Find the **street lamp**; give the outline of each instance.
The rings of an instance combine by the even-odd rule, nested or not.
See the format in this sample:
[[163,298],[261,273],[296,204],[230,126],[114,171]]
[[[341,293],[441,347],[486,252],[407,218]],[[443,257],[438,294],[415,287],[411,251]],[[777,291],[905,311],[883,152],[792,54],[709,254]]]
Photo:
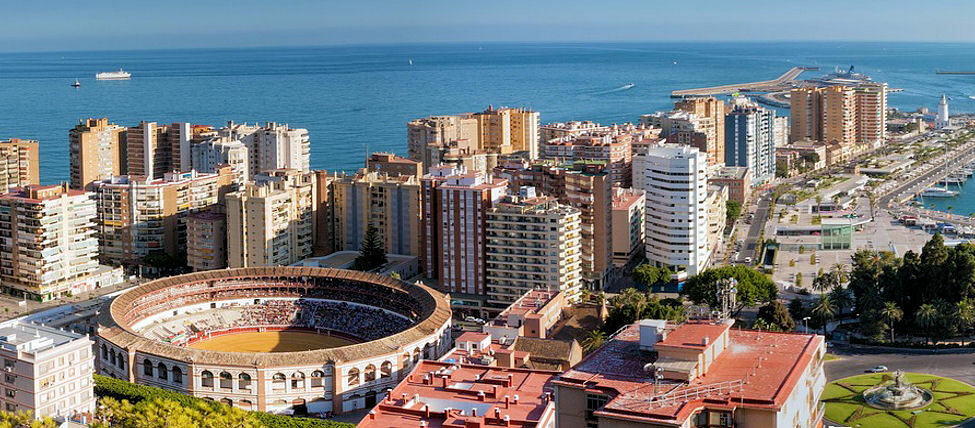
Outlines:
[[807,335],[808,333],[808,321],[810,318],[811,317],[807,316],[803,318],[802,319],[802,320],[804,324],[804,331]]

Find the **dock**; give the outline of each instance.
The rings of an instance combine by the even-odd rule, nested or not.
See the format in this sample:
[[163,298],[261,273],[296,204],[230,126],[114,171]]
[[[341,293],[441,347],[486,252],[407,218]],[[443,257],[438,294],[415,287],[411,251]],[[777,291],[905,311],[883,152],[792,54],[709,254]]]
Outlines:
[[728,94],[741,91],[756,92],[777,92],[785,90],[802,72],[819,70],[819,67],[793,67],[776,79],[756,82],[724,85],[709,87],[680,90],[672,91],[671,98],[677,98],[691,96],[704,96]]

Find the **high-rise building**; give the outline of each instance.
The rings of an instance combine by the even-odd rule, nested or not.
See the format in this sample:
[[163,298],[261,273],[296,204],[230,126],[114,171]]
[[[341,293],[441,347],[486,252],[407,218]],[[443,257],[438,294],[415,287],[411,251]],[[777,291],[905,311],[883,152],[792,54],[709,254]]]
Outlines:
[[423,164],[420,162],[404,158],[391,153],[379,152],[372,154],[367,160],[367,169],[373,171],[392,176],[413,176],[419,179],[423,174]]
[[193,126],[188,123],[175,123],[171,125],[159,125],[155,122],[148,122],[142,121],[138,126],[127,128],[124,134],[128,169],[125,173],[132,176],[142,176],[152,179],[159,178],[170,172],[188,172],[192,166],[191,157],[191,145],[194,135]]
[[420,243],[421,190],[419,178],[414,175],[390,175],[374,171],[363,170],[356,174],[338,178],[332,181],[331,198],[332,220],[334,246],[336,250],[358,251],[369,226],[377,228],[384,241],[387,253],[417,256],[421,256]]
[[687,275],[694,275],[706,268],[709,260],[707,209],[707,157],[694,147],[669,145],[649,149],[646,158],[646,168],[644,172],[646,179],[646,257],[653,265],[670,267],[676,271],[685,271]]
[[74,189],[88,189],[93,182],[124,174],[127,170],[127,161],[126,148],[121,136],[124,132],[125,128],[109,123],[107,118],[96,119],[91,118],[82,121],[69,132],[70,186]]
[[477,151],[479,147],[479,133],[477,120],[469,115],[459,115],[457,116],[433,116],[410,121],[407,126],[408,136],[408,155],[409,159],[423,163],[425,173],[429,168],[440,164],[440,150],[447,148],[452,143],[456,143],[462,151]]
[[473,115],[477,119],[479,132],[479,148],[484,151],[493,153],[506,154],[517,152],[525,152],[530,160],[538,157],[538,129],[539,113],[523,108],[510,108],[504,107],[496,109],[491,105],[489,108]]
[[93,183],[98,214],[98,235],[100,257],[115,264],[143,264],[146,256],[155,253],[162,253],[176,260],[183,259],[187,250],[187,232],[186,219],[189,214],[209,209],[223,201],[225,195],[235,187],[237,176],[228,166],[210,174],[200,173],[193,171],[182,173],[168,173],[158,179],[150,179],[139,176],[117,176]]
[[729,199],[729,189],[724,186],[716,184],[709,184],[707,194],[708,249],[713,253],[722,243],[727,221],[727,202]]
[[644,252],[645,231],[646,217],[645,219],[646,206],[645,191],[638,189],[628,189],[613,187],[612,233],[613,265],[618,268],[623,268]]
[[0,269],[0,282],[5,293],[35,300],[47,301],[71,293],[84,291],[85,280],[98,269],[98,242],[95,236],[96,205],[86,192],[67,188],[63,186],[47,186],[31,185],[23,188],[17,188],[0,196],[0,257],[4,269]]
[[694,97],[675,102],[675,111],[682,111],[694,114],[697,118],[707,118],[700,125],[707,136],[707,143],[705,148],[698,148],[707,154],[709,165],[720,164],[724,158],[725,130],[724,122],[725,116],[725,106],[724,101],[713,97]]
[[776,116],[773,121],[773,138],[775,147],[783,147],[789,144],[790,140],[790,124],[788,116]]
[[582,285],[581,253],[580,212],[576,209],[560,204],[553,197],[535,196],[533,188],[525,187],[519,196],[508,196],[494,204],[486,213],[486,266],[488,305],[500,311],[509,306],[529,291],[535,289],[563,292],[569,301],[578,301]]
[[546,124],[539,127],[539,140],[540,144],[544,144],[550,140],[568,137],[574,137],[589,134],[598,133],[602,133],[610,131],[610,127],[601,125],[597,123],[589,121],[571,121],[563,123],[558,122]]
[[951,126],[951,123],[949,113],[948,100],[946,95],[942,93],[939,103],[936,119],[935,125],[936,129],[943,129]]
[[194,213],[189,215],[186,220],[187,248],[187,265],[195,271],[222,269],[227,267],[227,238],[226,215],[215,210],[208,210]]
[[292,169],[304,172],[310,171],[310,142],[307,129],[291,128],[286,124],[268,122],[264,126],[243,124],[229,122],[226,127],[221,128],[217,131],[218,135],[242,142],[247,148],[249,159],[248,170],[252,178],[262,172],[280,169]]
[[96,409],[96,399],[93,380],[94,368],[93,342],[88,336],[17,319],[0,323],[0,356],[4,362],[4,375],[1,383],[5,390],[3,398],[4,410],[11,413],[29,413],[36,417],[66,418],[78,414],[93,414]]
[[229,165],[238,176],[241,185],[253,178],[250,169],[249,153],[246,145],[238,140],[234,140],[224,136],[216,136],[192,145],[191,152],[191,167],[199,172],[212,173],[219,167],[223,165]]
[[294,170],[269,170],[253,183],[248,183],[242,190],[226,195],[227,223],[227,250],[229,267],[275,266],[293,264],[312,255],[316,234],[318,203],[316,199],[318,193],[315,188],[317,182],[316,173],[306,173]]
[[39,143],[35,140],[14,139],[0,140],[0,192],[13,188],[39,184]]
[[774,112],[742,100],[736,100],[736,103],[725,119],[725,134],[726,138],[724,162],[726,166],[737,166],[749,168],[752,172],[752,186],[756,187],[771,182],[775,177],[775,161]]
[[790,93],[790,142],[805,140],[822,141],[824,136],[823,129],[822,93],[819,88],[810,87],[806,88],[795,88]]
[[582,245],[582,268],[585,284],[589,289],[602,290],[612,266],[612,216],[613,182],[605,163],[576,161],[565,172],[565,187],[562,202],[580,210]]
[[[474,172],[442,170],[434,168],[431,173],[424,177],[424,215],[429,211],[436,214],[423,216],[424,248],[436,258],[440,288],[448,292],[482,296],[486,294],[486,267],[485,260],[486,244],[485,229],[488,210],[505,195],[506,181]],[[432,194],[425,194],[428,188]],[[435,234],[432,229],[438,229]]]
[[878,148],[887,140],[887,83],[865,83],[855,87],[856,109],[857,116],[856,125],[857,143],[873,148]]
[[694,147],[706,154],[714,152],[714,158],[708,157],[709,165],[716,165],[723,161],[723,151],[720,157],[716,151],[714,119],[709,117],[702,117],[686,111],[674,111],[669,113],[659,112],[641,116],[641,123],[646,126],[661,128],[661,137],[665,138],[668,143]]
[[576,160],[597,161],[602,161],[606,163],[614,185],[625,187],[630,187],[632,178],[632,157],[633,153],[631,144],[632,138],[629,134],[620,134],[605,133],[601,134],[590,134],[552,139],[543,143],[542,148],[541,158],[566,162],[571,162]]
[[858,116],[856,110],[857,106],[855,92],[853,88],[842,86],[830,86],[822,89],[823,141],[830,143],[836,142],[844,146],[850,146],[856,143],[857,139],[856,133],[857,129],[856,121]]

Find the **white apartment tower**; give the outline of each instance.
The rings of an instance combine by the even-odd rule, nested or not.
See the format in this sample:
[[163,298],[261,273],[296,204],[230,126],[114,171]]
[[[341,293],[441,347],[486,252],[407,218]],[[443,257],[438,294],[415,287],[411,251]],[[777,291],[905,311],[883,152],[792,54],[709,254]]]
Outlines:
[[292,169],[305,172],[310,171],[310,141],[307,129],[294,129],[285,124],[269,122],[263,126],[242,124],[236,124],[230,121],[227,126],[219,130],[218,134],[233,140],[239,140],[247,147],[249,162],[248,170],[252,176],[264,171],[279,169]]
[[772,181],[775,177],[775,121],[774,112],[743,100],[736,100],[734,107],[725,117],[725,143],[724,164],[730,166],[749,167],[752,172],[752,186],[756,187]]
[[34,417],[67,417],[81,413],[94,413],[96,405],[96,398],[93,391],[94,383],[92,377],[94,369],[93,341],[87,336],[19,320],[13,320],[0,323],[0,355],[3,359],[4,371],[0,384],[5,393],[0,398],[4,411],[19,413],[33,412]]
[[558,203],[555,198],[535,196],[533,187],[522,187],[520,196],[508,196],[495,204],[487,213],[486,233],[487,285],[488,304],[499,309],[507,308],[527,292],[534,289],[563,292],[570,301],[578,301],[582,283],[580,210]]
[[192,146],[191,167],[199,172],[214,173],[219,165],[229,165],[233,171],[238,174],[239,183],[242,184],[252,179],[247,145],[238,140],[233,140],[227,137],[218,136],[196,144]]
[[96,206],[89,193],[60,186],[45,186],[31,185],[0,195],[0,276],[0,281],[6,293],[29,299],[45,301],[57,298],[68,293],[76,293],[97,268],[98,244],[96,237]]
[[659,266],[668,266],[679,272],[684,270],[687,275],[695,275],[707,267],[709,254],[708,248],[707,173],[707,156],[693,147],[667,144],[660,147],[648,148],[644,173],[646,197],[646,257],[652,264]]

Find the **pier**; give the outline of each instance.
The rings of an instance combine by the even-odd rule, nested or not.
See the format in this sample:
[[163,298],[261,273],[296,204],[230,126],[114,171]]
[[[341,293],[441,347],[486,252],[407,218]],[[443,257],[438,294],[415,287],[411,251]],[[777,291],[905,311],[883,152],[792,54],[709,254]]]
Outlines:
[[793,67],[776,79],[756,82],[724,85],[709,87],[680,90],[672,91],[671,98],[677,98],[691,96],[705,96],[727,94],[741,91],[756,92],[779,92],[790,88],[790,84],[804,71],[815,71],[820,69],[817,67]]

